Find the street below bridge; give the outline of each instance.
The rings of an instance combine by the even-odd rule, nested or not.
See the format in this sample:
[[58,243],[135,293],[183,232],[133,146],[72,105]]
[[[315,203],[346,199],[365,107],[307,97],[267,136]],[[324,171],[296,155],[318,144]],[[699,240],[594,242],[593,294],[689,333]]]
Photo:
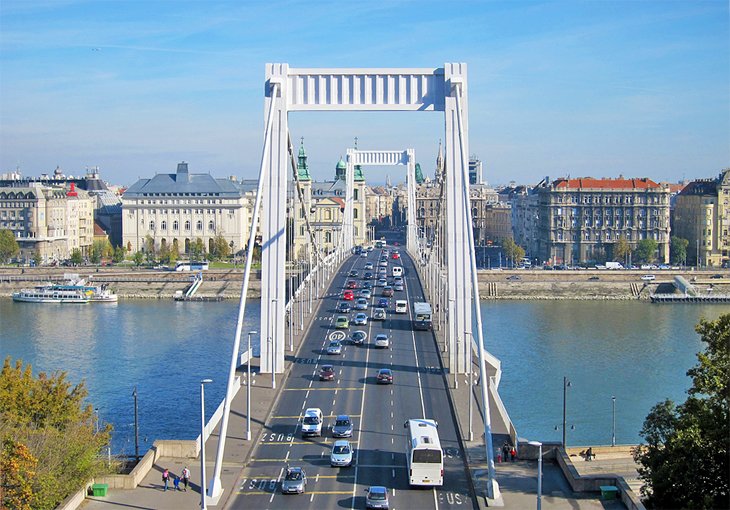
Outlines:
[[[431,331],[413,331],[412,324],[412,302],[424,300],[423,291],[412,261],[402,249],[400,259],[388,258],[388,281],[394,264],[404,267],[404,290],[389,298],[386,321],[372,321],[372,312],[382,293],[383,287],[374,286],[366,313],[369,317],[367,326],[352,326],[352,319],[359,309],[342,315],[336,310],[349,280],[357,281],[359,291],[365,281],[362,277],[368,261],[376,266],[383,250],[375,249],[368,257],[352,256],[345,261],[322,300],[285,380],[273,409],[256,441],[252,454],[226,507],[235,509],[330,508],[365,508],[366,489],[375,484],[388,488],[391,509],[423,508],[475,508],[475,500],[469,489],[470,485],[436,342]],[[412,488],[408,481],[406,454],[407,432],[403,425],[408,419],[423,417],[436,420],[444,456],[444,482],[442,487]],[[354,451],[352,467],[330,467],[330,453],[334,440],[331,431],[336,415],[349,414],[354,424],[351,440]],[[304,495],[283,495],[280,488],[287,466],[304,468],[308,481]],[[324,416],[322,436],[304,439],[301,432],[303,414],[307,408],[320,408]],[[327,355],[326,349],[331,339],[346,336],[340,355]],[[376,377],[379,368],[391,368],[394,381],[391,385],[378,384]],[[319,371],[324,364],[334,365],[335,381],[319,381]],[[350,332],[361,329],[368,334],[364,343],[358,346],[349,341]],[[408,314],[394,314],[395,299],[407,299]],[[390,348],[375,348],[374,338],[379,334],[388,335]],[[335,329],[335,319],[348,314],[350,329]],[[358,271],[358,278],[348,277],[350,271]]]

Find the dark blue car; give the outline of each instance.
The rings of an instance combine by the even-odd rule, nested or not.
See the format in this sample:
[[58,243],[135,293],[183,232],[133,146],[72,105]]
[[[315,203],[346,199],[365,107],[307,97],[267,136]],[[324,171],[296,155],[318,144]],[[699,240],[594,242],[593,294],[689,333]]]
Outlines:
[[381,298],[383,297],[379,298],[377,307],[384,308],[388,308],[389,306],[389,300],[386,298]]

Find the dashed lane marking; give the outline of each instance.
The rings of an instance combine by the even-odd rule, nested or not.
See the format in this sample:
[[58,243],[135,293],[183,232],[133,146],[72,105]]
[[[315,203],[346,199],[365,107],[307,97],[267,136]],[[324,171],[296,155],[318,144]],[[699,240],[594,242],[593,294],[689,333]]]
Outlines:
[[363,387],[355,387],[341,388],[331,387],[329,388],[283,388],[283,391],[307,391],[311,389],[313,391],[332,391],[336,390],[351,391],[363,391]]

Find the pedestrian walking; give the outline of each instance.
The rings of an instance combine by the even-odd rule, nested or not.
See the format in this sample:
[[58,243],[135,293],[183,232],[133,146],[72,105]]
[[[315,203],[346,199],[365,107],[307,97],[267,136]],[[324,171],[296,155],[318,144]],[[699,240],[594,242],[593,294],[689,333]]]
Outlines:
[[516,458],[517,453],[515,448],[513,446],[510,451],[510,453],[511,461],[514,462]]
[[179,491],[180,490],[179,486],[180,482],[180,478],[177,476],[175,476],[173,482],[175,490],[175,491]]
[[502,456],[503,462],[507,462],[509,459],[510,452],[510,448],[507,442],[505,442],[502,448]]
[[162,476],[162,480],[164,484],[164,491],[168,491],[169,475],[169,471],[166,467],[163,471]]
[[189,470],[186,465],[182,471],[182,482],[184,487],[184,491],[186,492],[188,488],[190,477],[190,470]]

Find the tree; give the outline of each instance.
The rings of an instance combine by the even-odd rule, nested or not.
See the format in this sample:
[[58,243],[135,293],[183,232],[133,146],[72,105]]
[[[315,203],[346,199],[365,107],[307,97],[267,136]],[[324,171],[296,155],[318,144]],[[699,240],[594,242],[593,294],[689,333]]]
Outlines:
[[72,253],[71,254],[70,260],[73,265],[80,265],[83,261],[83,257],[81,251],[78,249],[73,249]]
[[112,259],[114,263],[119,263],[123,261],[124,261],[125,255],[125,251],[121,246],[117,246],[114,250],[113,252]]
[[3,477],[16,475],[26,481],[28,485],[19,487],[28,498],[27,508],[42,510],[51,510],[72,491],[80,490],[89,479],[109,471],[99,454],[109,442],[111,426],[107,425],[97,433],[92,405],[84,403],[88,393],[83,382],[75,385],[67,381],[65,372],[60,372],[50,375],[43,373],[34,376],[30,364],[24,367],[22,361],[17,360],[13,366],[9,356],[4,362],[0,376],[0,465]]
[[689,244],[689,240],[675,236],[670,237],[670,259],[672,263],[677,264],[686,264],[687,250]]
[[42,261],[42,257],[40,252],[41,251],[37,249],[33,251],[33,261],[36,267],[41,265]]
[[167,244],[163,244],[160,248],[159,253],[160,262],[164,264],[169,264],[170,260],[170,250],[168,245]]
[[92,245],[92,250],[90,258],[90,261],[95,264],[99,263],[103,257],[109,257],[113,251],[109,242],[107,238],[103,240],[95,240]]
[[614,261],[626,262],[628,257],[632,250],[630,245],[625,237],[626,236],[621,235],[618,240],[614,243],[613,250]]
[[525,250],[514,242],[513,238],[505,238],[502,242],[502,248],[507,258],[512,260],[512,265],[514,266],[516,261],[521,260],[525,255]]
[[0,493],[1,497],[0,508],[9,508],[21,510],[32,510],[33,496],[33,483],[36,473],[37,459],[32,455],[27,447],[11,438],[6,438],[0,446]]
[[148,263],[153,263],[156,257],[156,253],[154,240],[151,235],[148,234],[145,238],[144,244],[145,248],[145,256]]
[[144,254],[140,251],[136,251],[132,258],[132,259],[136,266],[139,267],[142,263],[144,259]]
[[668,400],[654,406],[645,420],[641,433],[647,444],[640,445],[634,452],[634,459],[640,465],[639,474],[645,485],[642,490],[647,506],[655,508],[679,508],[702,509],[727,508],[730,492],[730,314],[724,314],[715,321],[701,320],[696,329],[707,348],[697,356],[700,363],[686,372],[693,380],[687,400],[678,406]]
[[658,244],[655,240],[651,239],[644,239],[638,242],[636,250],[636,254],[638,261],[643,262],[652,263],[655,259],[655,253],[657,249]]
[[220,259],[224,259],[228,257],[230,253],[230,248],[228,243],[222,234],[218,234],[213,240],[213,254],[215,258]]
[[195,239],[190,245],[190,253],[191,259],[200,259],[205,253],[205,247],[202,239],[200,238]]
[[12,231],[3,228],[0,232],[0,262],[6,263],[10,259],[18,255],[20,251],[19,246]]

